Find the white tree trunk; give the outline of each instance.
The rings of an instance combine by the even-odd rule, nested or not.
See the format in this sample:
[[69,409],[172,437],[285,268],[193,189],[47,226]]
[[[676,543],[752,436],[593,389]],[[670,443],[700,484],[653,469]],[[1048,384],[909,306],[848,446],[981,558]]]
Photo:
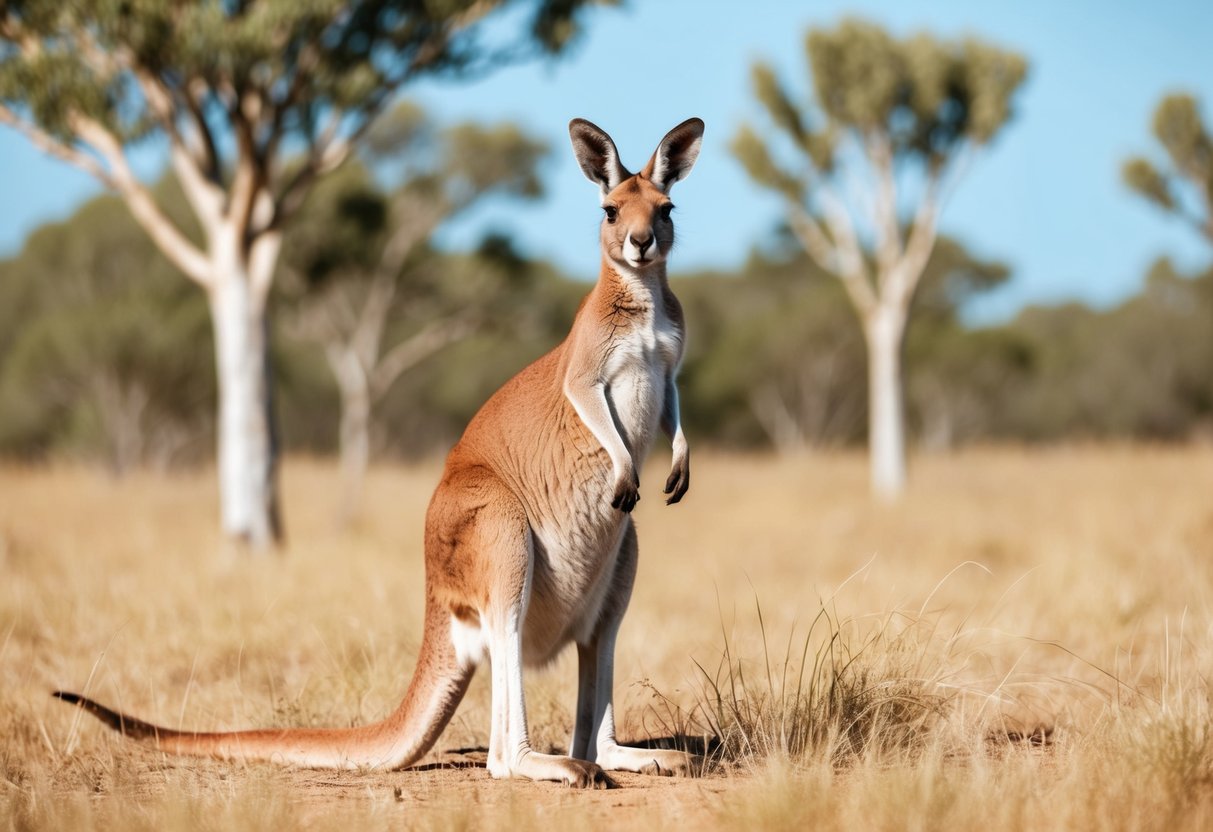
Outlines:
[[901,363],[906,311],[888,304],[879,304],[866,321],[864,327],[867,347],[869,374],[869,453],[872,490],[877,498],[888,501],[896,499],[904,490],[906,478],[905,434]]
[[337,521],[340,527],[348,526],[356,515],[361,497],[362,487],[369,459],[372,398],[368,374],[352,347],[330,344],[326,351],[329,362],[339,387],[341,408],[339,434],[339,451],[342,476],[342,491]]
[[340,451],[343,485],[342,505],[339,521],[343,526],[349,524],[356,514],[361,500],[362,488],[369,460],[371,405],[368,391],[364,387],[358,390],[343,390],[340,432]]
[[144,423],[144,415],[151,397],[142,386],[137,384],[126,385],[109,373],[102,372],[92,375],[89,383],[103,430],[107,438],[110,449],[110,464],[112,473],[119,478],[143,462],[148,431]]
[[277,446],[272,413],[269,344],[264,293],[236,252],[219,250],[214,253],[214,280],[209,295],[215,342],[219,400],[218,441],[218,464],[222,527],[225,534],[248,544],[254,550],[264,550],[279,540],[281,533],[277,487]]

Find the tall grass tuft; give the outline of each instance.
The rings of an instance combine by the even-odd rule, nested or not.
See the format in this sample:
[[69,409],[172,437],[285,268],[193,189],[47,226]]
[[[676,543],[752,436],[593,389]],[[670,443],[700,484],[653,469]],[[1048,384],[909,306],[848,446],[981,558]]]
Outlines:
[[747,640],[721,625],[722,648],[714,667],[694,660],[698,676],[693,705],[688,711],[658,694],[663,709],[657,726],[678,736],[702,736],[711,761],[736,764],[755,763],[772,759],[800,762],[828,760],[839,766],[855,759],[914,753],[926,747],[934,727],[944,715],[952,693],[941,683],[947,673],[934,627],[920,617],[902,613],[889,614],[875,622],[839,616],[833,606],[823,603],[801,636],[793,626],[778,651],[772,646],[761,603],[755,598],[757,629],[756,656],[741,645]]

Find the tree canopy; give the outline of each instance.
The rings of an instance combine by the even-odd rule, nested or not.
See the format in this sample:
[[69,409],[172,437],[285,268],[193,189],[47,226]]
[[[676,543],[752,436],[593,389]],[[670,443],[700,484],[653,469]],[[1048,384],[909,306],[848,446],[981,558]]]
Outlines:
[[[419,75],[478,70],[537,51],[559,51],[575,36],[581,7],[600,0],[546,0],[525,4],[511,0],[359,0],[249,0],[245,2],[187,2],[183,0],[84,0],[67,4],[55,0],[0,1],[0,121],[20,130],[44,150],[76,164],[124,195],[136,216],[183,272],[204,283],[208,277],[202,255],[173,224],[164,222],[156,203],[131,173],[121,146],[157,132],[167,136],[173,149],[174,170],[200,214],[261,212],[256,229],[279,228],[305,197],[311,180],[342,162],[401,87]],[[478,23],[503,7],[530,5],[529,26],[509,43],[486,44]],[[287,139],[300,154],[287,176],[274,167]]]
[[1185,94],[1173,94],[1162,98],[1153,115],[1153,133],[1166,154],[1167,162],[1161,166],[1142,156],[1133,157],[1126,161],[1122,169],[1123,180],[1132,190],[1164,210],[1183,219],[1213,243],[1213,139],[1201,116],[1199,104],[1193,96]]

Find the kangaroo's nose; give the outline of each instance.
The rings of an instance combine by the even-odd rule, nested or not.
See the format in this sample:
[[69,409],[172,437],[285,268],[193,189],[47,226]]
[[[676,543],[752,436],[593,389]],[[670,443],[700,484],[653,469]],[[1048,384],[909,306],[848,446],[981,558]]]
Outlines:
[[645,238],[641,238],[633,236],[632,240],[634,245],[636,246],[641,256],[643,257],[653,242],[654,236],[651,234]]

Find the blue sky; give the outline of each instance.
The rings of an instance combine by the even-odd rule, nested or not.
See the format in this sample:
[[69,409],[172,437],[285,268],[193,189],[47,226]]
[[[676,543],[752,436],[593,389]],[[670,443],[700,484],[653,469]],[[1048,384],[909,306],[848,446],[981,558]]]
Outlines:
[[[572,54],[557,62],[513,67],[473,83],[425,82],[408,92],[444,119],[516,120],[551,143],[557,152],[546,168],[549,198],[538,205],[493,204],[442,232],[445,243],[458,246],[490,229],[507,230],[526,253],[551,259],[575,275],[590,277],[596,272],[597,194],[573,163],[565,126],[574,115],[591,119],[613,135],[628,166],[639,168],[665,131],[691,114],[707,121],[705,144],[697,168],[673,193],[679,208],[678,269],[736,267],[779,218],[779,203],[751,185],[726,148],[741,120],[762,121],[749,92],[749,65],[757,57],[773,63],[792,87],[808,91],[802,36],[809,26],[831,25],[849,13],[868,17],[903,35],[923,29],[948,37],[973,34],[1027,55],[1031,74],[1018,99],[1016,120],[975,158],[946,207],[940,226],[981,255],[1009,263],[1014,273],[1007,286],[975,302],[969,316],[977,322],[1004,319],[1026,304],[1078,299],[1103,306],[1135,293],[1151,260],[1165,253],[1190,269],[1207,264],[1210,250],[1193,232],[1130,195],[1119,182],[1119,164],[1128,154],[1155,151],[1148,127],[1153,107],[1164,92],[1186,89],[1204,100],[1206,122],[1213,119],[1213,3],[1166,0],[1151,2],[964,2],[960,0],[835,2],[634,0],[623,9],[593,12],[588,35]],[[87,176],[42,155],[6,128],[0,128],[0,255],[12,254],[38,224],[66,216],[98,188]],[[153,150],[137,157],[139,171],[154,177],[161,160]]]

